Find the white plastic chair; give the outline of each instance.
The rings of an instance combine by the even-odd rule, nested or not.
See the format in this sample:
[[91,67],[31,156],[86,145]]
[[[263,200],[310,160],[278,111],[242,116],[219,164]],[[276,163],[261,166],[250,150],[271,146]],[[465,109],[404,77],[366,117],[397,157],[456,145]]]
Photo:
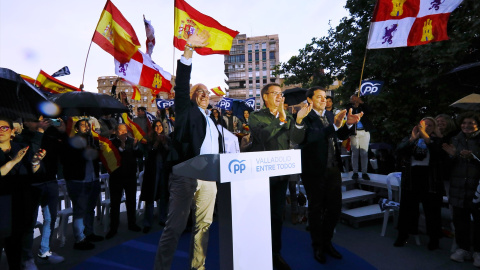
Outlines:
[[[395,172],[388,174],[386,180],[387,185],[388,199],[392,201],[394,200],[393,195],[392,186],[392,182],[396,180],[398,184],[398,201],[400,201],[401,195],[401,172]],[[393,211],[394,219],[394,224],[397,224],[398,220],[398,210],[390,209],[385,209],[384,215],[384,219],[382,229],[381,236],[385,236],[387,226],[390,213],[390,211]],[[415,241],[417,245],[421,245],[419,235],[415,235]]]
[[[393,201],[394,201],[392,187],[391,181],[396,181],[398,182],[399,190],[399,199],[401,196],[401,173],[399,172],[395,172],[388,174],[386,180],[388,196],[388,200]],[[390,214],[390,212],[393,212],[394,216],[394,224],[396,224],[398,217],[398,213],[399,212],[394,209],[385,209],[384,212],[384,219],[381,234],[381,236],[385,236],[387,226]]]
[[[110,219],[110,207],[111,201],[110,197],[109,180],[109,175],[110,174],[106,173],[100,175],[101,186],[104,188],[104,199],[101,200],[101,202],[100,221],[104,228],[104,232],[108,232],[107,231],[109,227]],[[121,203],[124,203],[126,200],[124,196],[122,196]]]
[[[73,215],[73,210],[71,206],[71,202],[67,190],[65,180],[61,179],[62,180],[58,180],[59,192],[59,196],[64,197],[59,202],[59,209],[57,213],[57,222],[58,226],[57,233],[57,238],[60,242],[60,247],[63,247],[65,245],[66,233],[69,217]],[[63,200],[64,204],[64,209],[61,205]]]

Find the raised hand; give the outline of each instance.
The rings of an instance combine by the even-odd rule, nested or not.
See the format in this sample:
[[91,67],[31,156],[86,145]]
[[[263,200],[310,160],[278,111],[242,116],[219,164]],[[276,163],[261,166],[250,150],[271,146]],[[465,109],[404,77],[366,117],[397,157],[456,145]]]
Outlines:
[[451,144],[443,143],[442,145],[442,149],[448,153],[449,155],[454,156],[456,152],[456,148],[452,145]]
[[350,108],[348,113],[347,116],[346,124],[348,125],[352,125],[357,123],[359,122],[361,118],[364,114],[365,113],[361,112],[357,114],[352,114],[352,108]]
[[[345,108],[344,110],[341,111],[334,116],[334,123],[337,128],[339,128],[341,127],[343,123],[343,119],[345,118],[347,112]],[[352,110],[350,108],[350,114]]]
[[203,31],[196,30],[195,32],[186,39],[188,45],[194,48],[199,47],[204,47],[208,45],[209,44],[208,40],[210,37],[210,35],[208,31],[206,30],[201,30]]
[[412,129],[411,138],[410,136],[410,141],[414,141],[418,139],[419,137],[419,128],[417,125]]
[[24,148],[19,151],[12,160],[15,164],[19,163],[23,158],[27,152],[27,151],[29,148],[29,146],[28,146]]
[[34,157],[32,159],[32,163],[37,163],[41,161],[46,155],[46,150],[42,149],[39,149],[37,153],[35,153]]
[[[297,114],[297,118],[296,120],[297,124],[300,124],[305,117],[309,114],[313,107],[313,103],[309,104],[306,104],[299,110]],[[282,107],[283,109],[283,104]]]

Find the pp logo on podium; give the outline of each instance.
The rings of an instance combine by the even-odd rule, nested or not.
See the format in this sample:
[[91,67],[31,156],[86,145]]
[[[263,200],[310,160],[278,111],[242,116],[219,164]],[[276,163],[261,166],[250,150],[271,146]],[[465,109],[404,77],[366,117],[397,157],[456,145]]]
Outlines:
[[[240,175],[246,168],[246,164],[244,164],[245,160],[242,160],[240,161],[236,159],[235,159],[231,161],[230,162],[228,166],[229,172],[235,174],[238,172]],[[233,168],[233,172],[232,170]]]

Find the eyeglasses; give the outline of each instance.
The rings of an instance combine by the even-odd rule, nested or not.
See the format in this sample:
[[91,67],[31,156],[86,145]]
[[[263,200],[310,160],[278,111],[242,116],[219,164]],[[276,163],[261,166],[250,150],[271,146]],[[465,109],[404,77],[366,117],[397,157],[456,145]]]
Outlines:
[[270,92],[267,94],[273,94],[275,96],[279,96],[279,95],[283,97],[284,96],[283,92]]
[[10,128],[9,126],[0,126],[0,131],[5,132],[6,132],[11,129]]
[[206,94],[204,95],[208,96],[209,94],[208,90],[203,90],[200,89],[195,91],[198,95]]

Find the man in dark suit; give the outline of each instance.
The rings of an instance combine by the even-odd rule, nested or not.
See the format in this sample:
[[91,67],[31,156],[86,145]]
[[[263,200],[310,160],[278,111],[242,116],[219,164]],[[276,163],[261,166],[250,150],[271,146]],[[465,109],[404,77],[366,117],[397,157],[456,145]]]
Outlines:
[[[194,47],[203,47],[208,44],[209,34],[206,30],[199,33],[197,31],[187,39],[187,44],[184,50],[184,54],[178,62],[175,89],[175,123],[173,140],[174,152],[177,156],[171,157],[169,161],[174,165],[203,154],[217,154],[222,152],[222,139],[218,130],[210,116],[210,112],[207,108],[209,103],[209,90],[204,84],[196,84],[190,90],[190,79],[192,58]],[[155,259],[155,269],[170,269],[171,265],[179,239],[187,224],[191,206],[194,205],[195,220],[192,234],[190,260],[190,269],[205,269],[205,262],[208,244],[209,228],[213,220],[213,212],[217,190],[215,182],[171,174],[169,188],[170,192],[168,218],[160,240]]]
[[126,124],[119,124],[116,128],[116,136],[111,140],[113,145],[117,148],[120,154],[121,160],[120,166],[110,174],[109,184],[111,200],[110,225],[110,229],[106,236],[107,240],[116,235],[118,230],[119,222],[120,207],[123,190],[125,190],[126,203],[128,226],[129,230],[137,232],[142,229],[136,224],[136,199],[137,183],[136,174],[137,162],[136,158],[138,150],[137,145],[137,140],[127,136],[128,131]]
[[304,120],[306,130],[304,139],[300,146],[302,153],[302,180],[308,197],[308,219],[315,259],[322,264],[326,262],[325,253],[340,260],[343,256],[334,248],[331,242],[335,226],[339,219],[341,211],[341,164],[340,151],[336,142],[337,138],[346,139],[353,132],[352,125],[358,122],[362,114],[348,115],[346,125],[342,126],[346,111],[345,109],[334,116],[332,112],[325,110],[326,102],[326,89],[319,87],[313,87],[307,91],[307,101],[314,107]]

